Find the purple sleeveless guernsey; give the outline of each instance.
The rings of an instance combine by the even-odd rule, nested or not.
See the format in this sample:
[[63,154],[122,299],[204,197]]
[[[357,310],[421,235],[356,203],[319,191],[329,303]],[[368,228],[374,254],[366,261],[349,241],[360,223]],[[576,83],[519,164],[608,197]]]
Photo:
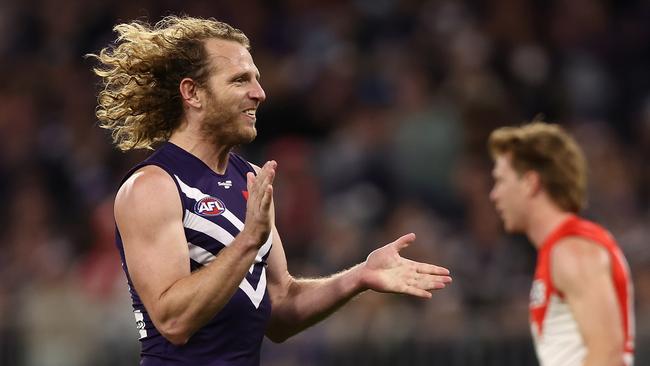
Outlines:
[[[121,255],[123,268],[126,274],[141,344],[141,366],[181,365],[186,366],[256,366],[260,364],[260,348],[271,310],[271,304],[266,289],[266,262],[271,246],[271,236],[263,245],[248,273],[231,299],[211,321],[193,335],[184,346],[175,346],[162,336],[154,326],[132,283],[124,255],[122,240],[118,230],[116,237],[116,243]],[[211,262],[222,248],[229,245],[243,228],[245,218],[247,193],[245,173],[253,170],[250,164],[238,155],[231,152],[225,174],[219,175],[190,153],[171,143],[167,142],[143,162],[137,165],[126,175],[125,180],[137,170],[146,165],[155,165],[165,170],[177,185],[183,208],[183,220],[186,242],[178,244],[188,245],[190,257],[187,265],[194,271]]]

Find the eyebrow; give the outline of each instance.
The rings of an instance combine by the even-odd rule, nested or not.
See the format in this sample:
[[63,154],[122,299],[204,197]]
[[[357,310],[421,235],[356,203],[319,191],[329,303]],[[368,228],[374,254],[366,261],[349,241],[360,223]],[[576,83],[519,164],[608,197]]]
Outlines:
[[[234,74],[231,78],[230,76],[229,80],[235,80],[244,77],[248,78],[250,74],[250,72],[248,71],[244,71]],[[256,80],[259,81],[261,77],[259,73],[260,72],[255,72],[254,75]]]

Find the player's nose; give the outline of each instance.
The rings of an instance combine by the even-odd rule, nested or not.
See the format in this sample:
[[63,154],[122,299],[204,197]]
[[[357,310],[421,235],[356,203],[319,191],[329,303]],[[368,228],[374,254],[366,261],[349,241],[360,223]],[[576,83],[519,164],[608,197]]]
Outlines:
[[256,82],[254,82],[252,87],[250,91],[249,92],[249,97],[252,99],[256,100],[260,103],[264,101],[266,99],[266,95],[264,90],[261,85],[257,80]]
[[489,196],[489,198],[492,203],[496,204],[497,198],[496,188],[495,190],[494,188],[490,191]]

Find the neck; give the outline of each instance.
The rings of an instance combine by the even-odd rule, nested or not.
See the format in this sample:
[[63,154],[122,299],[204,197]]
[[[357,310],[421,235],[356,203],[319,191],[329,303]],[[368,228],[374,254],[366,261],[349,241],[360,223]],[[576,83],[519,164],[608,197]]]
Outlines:
[[538,249],[541,247],[545,239],[569,217],[571,213],[562,210],[552,203],[547,201],[548,202],[542,202],[536,207],[531,210],[530,216],[527,225],[526,235],[533,245]]
[[229,154],[233,146],[218,144],[205,138],[203,134],[197,132],[187,128],[187,124],[183,125],[173,132],[169,140],[171,142],[192,154],[202,161],[215,172],[219,174],[224,174],[227,167]]

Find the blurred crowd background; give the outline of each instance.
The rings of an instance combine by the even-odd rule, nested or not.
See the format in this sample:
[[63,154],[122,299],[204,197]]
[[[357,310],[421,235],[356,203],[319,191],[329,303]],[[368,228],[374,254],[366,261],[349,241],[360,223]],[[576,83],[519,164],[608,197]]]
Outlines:
[[148,152],[122,154],[113,149],[108,134],[98,127],[94,114],[99,80],[91,73],[92,63],[82,55],[98,51],[115,39],[114,24],[137,19],[156,21],[168,13],[216,18],[240,28],[249,36],[268,98],[258,113],[258,140],[239,151],[258,165],[271,158],[279,162],[275,199],[278,224],[293,275],[306,276],[326,275],[362,261],[371,250],[413,230],[419,237],[404,254],[451,268],[455,283],[428,301],[390,295],[363,294],[325,322],[280,345],[264,341],[263,365],[536,365],[527,320],[528,293],[536,254],[525,238],[506,236],[488,198],[491,163],[485,149],[487,136],[494,127],[521,123],[539,114],[572,130],[585,149],[590,163],[590,205],[585,215],[612,230],[628,258],[636,288],[637,365],[650,365],[650,1],[540,0],[326,0],[227,1],[117,0],[110,1],[0,0],[0,258],[0,366],[92,366],[137,364],[139,345],[125,280],[114,245],[113,196],[124,173]]

